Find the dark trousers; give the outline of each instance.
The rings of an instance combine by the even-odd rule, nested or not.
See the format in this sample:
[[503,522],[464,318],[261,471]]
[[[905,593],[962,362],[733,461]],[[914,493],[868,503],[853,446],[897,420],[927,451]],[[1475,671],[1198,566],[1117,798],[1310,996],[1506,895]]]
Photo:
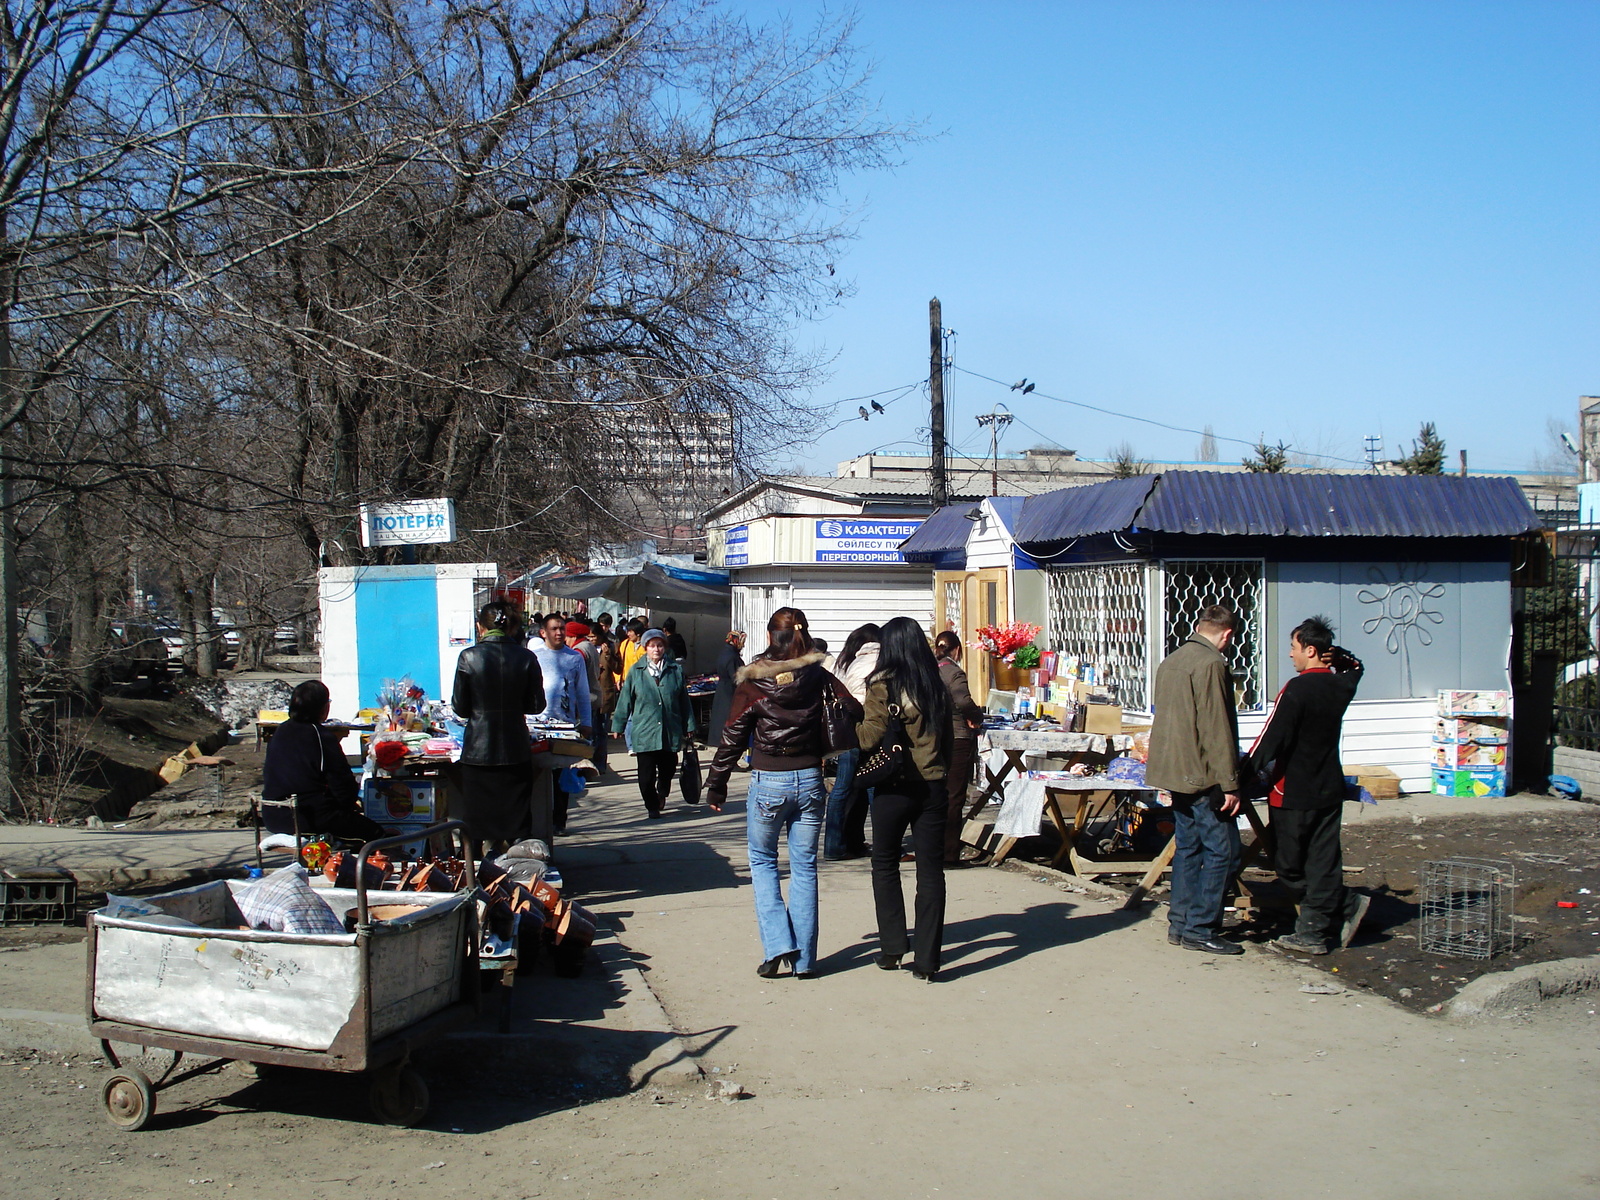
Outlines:
[[667,750],[636,752],[639,791],[649,812],[658,812],[663,809],[678,763],[676,752]]
[[964,824],[964,810],[969,786],[972,780],[976,743],[973,738],[957,738],[952,741],[953,753],[946,781],[948,801],[944,839],[944,861],[958,863],[960,855],[961,835]]
[[873,889],[881,954],[900,957],[907,951],[906,911],[899,870],[902,843],[908,825],[911,831],[916,864],[915,923],[911,946],[915,969],[926,974],[939,970],[946,896],[943,851],[947,793],[943,780],[925,781],[919,778],[900,778],[877,786],[871,805],[873,836],[871,856]]
[[592,760],[593,764],[602,775],[606,772],[609,754],[609,747],[610,735],[609,731],[610,719],[609,715],[603,715],[596,718],[596,731],[594,737],[594,754]]
[[1223,906],[1228,883],[1239,869],[1240,841],[1235,817],[1223,816],[1216,807],[1222,800],[1221,788],[1214,788],[1199,794],[1172,793],[1175,851],[1171,869],[1169,925],[1172,932],[1183,938],[1198,941],[1214,939],[1221,934]]
[[1343,882],[1341,836],[1342,804],[1310,810],[1271,808],[1271,824],[1275,839],[1275,867],[1279,879],[1299,903],[1296,933],[1326,940],[1341,935],[1347,896]]

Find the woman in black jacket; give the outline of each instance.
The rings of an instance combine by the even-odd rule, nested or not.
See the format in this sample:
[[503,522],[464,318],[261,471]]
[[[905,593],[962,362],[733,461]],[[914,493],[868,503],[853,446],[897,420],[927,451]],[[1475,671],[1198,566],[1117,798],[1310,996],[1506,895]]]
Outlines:
[[[787,965],[798,979],[814,978],[818,941],[817,852],[825,805],[821,765],[827,746],[824,693],[831,689],[854,719],[860,707],[821,665],[823,654],[814,649],[804,612],[787,606],[776,611],[768,621],[769,648],[738,673],[731,709],[707,777],[706,799],[715,812],[726,803],[729,773],[748,745],[752,770],[747,796],[748,851],[758,924],[764,955],[756,974],[771,978]],[[785,903],[777,861],[778,841],[787,833],[791,891]]]
[[950,697],[923,631],[912,618],[896,617],[883,626],[876,669],[868,681],[864,718],[859,728],[861,762],[865,764],[884,738],[893,717],[898,716],[905,730],[904,753],[897,775],[877,785],[872,803],[872,880],[879,934],[879,968],[896,970],[907,949],[905,905],[898,867],[905,830],[911,829],[916,866],[914,977],[933,983],[940,965],[945,901],[943,853],[947,803],[945,780],[952,758],[952,714]]
[[288,705],[289,719],[278,728],[268,744],[264,763],[262,821],[270,833],[293,834],[298,823],[299,832],[307,836],[321,834],[345,840],[371,841],[386,836],[383,828],[360,811],[356,782],[340,742],[347,731],[324,728],[330,707],[330,693],[322,681],[310,680],[295,687]]
[[735,675],[744,665],[742,654],[746,641],[746,634],[741,630],[731,630],[725,637],[726,644],[721,653],[717,665],[718,681],[711,709],[706,744],[714,748],[720,744],[721,734],[730,710],[736,685]]
[[478,613],[478,642],[459,655],[452,696],[452,709],[467,723],[459,762],[464,820],[471,838],[478,842],[510,843],[527,837],[531,829],[532,750],[524,715],[543,712],[546,699],[537,657],[523,645],[517,609],[507,601],[491,601]]

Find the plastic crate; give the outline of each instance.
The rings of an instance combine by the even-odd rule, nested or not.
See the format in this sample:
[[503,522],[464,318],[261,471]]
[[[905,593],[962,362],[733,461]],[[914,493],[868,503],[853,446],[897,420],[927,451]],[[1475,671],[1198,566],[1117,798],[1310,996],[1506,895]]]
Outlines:
[[62,868],[42,868],[35,870],[15,872],[0,870],[0,925],[39,924],[55,924],[70,925],[74,922],[77,897],[77,881],[70,872]]

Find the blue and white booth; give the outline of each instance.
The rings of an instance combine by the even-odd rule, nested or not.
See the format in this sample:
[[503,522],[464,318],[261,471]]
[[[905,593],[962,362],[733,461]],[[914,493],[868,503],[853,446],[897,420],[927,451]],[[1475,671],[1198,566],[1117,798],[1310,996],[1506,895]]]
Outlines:
[[330,690],[333,716],[347,718],[360,709],[374,705],[382,681],[408,675],[432,698],[448,699],[459,654],[474,642],[476,599],[494,586],[499,571],[495,563],[323,568],[319,572],[319,599],[323,652],[322,678]]

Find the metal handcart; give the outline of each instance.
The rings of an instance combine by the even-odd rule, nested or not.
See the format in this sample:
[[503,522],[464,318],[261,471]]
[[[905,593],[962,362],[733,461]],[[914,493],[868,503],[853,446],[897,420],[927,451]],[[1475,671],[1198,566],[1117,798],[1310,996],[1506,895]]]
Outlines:
[[[87,992],[89,1030],[100,1041],[112,1071],[103,1082],[102,1099],[110,1122],[128,1131],[144,1128],[156,1110],[155,1092],[233,1061],[348,1073],[372,1072],[370,1099],[375,1116],[387,1124],[414,1126],[428,1113],[427,1084],[409,1062],[414,1049],[471,1020],[479,1012],[478,922],[474,896],[476,878],[462,821],[365,843],[356,856],[355,887],[319,890],[337,914],[348,907],[355,927],[345,934],[293,934],[246,929],[232,894],[250,881],[221,880],[151,897],[149,903],[193,925],[168,925],[92,914],[89,922]],[[367,857],[376,850],[460,834],[465,872],[457,892],[381,892],[373,905],[365,879]],[[121,1043],[171,1051],[173,1061],[157,1079],[119,1058],[114,1045]],[[185,1056],[207,1060],[185,1069]]]

